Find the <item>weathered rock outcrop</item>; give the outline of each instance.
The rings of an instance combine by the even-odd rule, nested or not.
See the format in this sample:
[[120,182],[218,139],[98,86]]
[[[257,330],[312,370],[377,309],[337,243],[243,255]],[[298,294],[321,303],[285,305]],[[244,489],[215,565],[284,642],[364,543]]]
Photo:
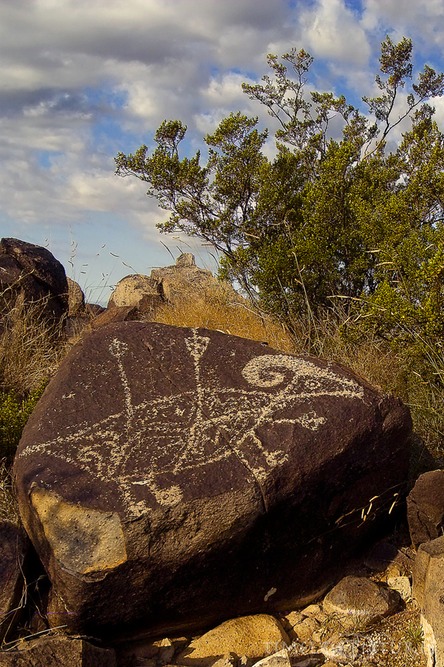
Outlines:
[[213,331],[185,329],[137,322],[126,322],[101,328],[71,350],[43,396],[25,428],[14,467],[22,520],[52,581],[51,624],[66,624],[71,631],[113,638],[131,628],[154,634],[203,627],[236,614],[251,614],[291,608],[313,598],[333,581],[339,567],[391,519],[390,510],[407,477],[411,423],[408,411],[397,399],[382,395],[347,369],[312,358],[281,354],[258,343]]
[[412,543],[416,548],[421,544],[435,539],[441,536],[444,531],[444,470],[436,470],[426,472],[419,477],[407,498],[407,512],[409,528]]
[[65,271],[61,263],[45,248],[13,238],[2,238],[0,242],[0,311],[8,310],[12,308],[19,297],[23,303],[39,302],[43,314],[52,318],[57,321],[68,312],[68,285]]
[[444,535],[434,540],[421,544],[418,550],[413,572],[413,594],[421,612],[421,620],[424,636],[424,649],[427,659],[427,667],[444,667]]
[[68,277],[67,276],[68,292],[68,315],[71,317],[77,317],[85,315],[85,297],[83,291],[78,283],[74,280]]
[[361,629],[370,624],[392,614],[401,607],[401,596],[394,590],[380,585],[364,577],[347,576],[338,583],[325,597],[323,603],[323,610],[329,614],[335,613],[339,622],[346,628],[355,629]]
[[[119,281],[108,302],[108,308],[112,309],[116,307],[129,307],[137,309],[139,317],[149,319],[158,308],[168,303],[173,305],[188,300],[197,294],[204,294],[209,290],[214,291],[221,288],[221,284],[209,271],[196,266],[194,256],[190,253],[184,253],[177,258],[175,265],[151,270],[150,276],[138,274],[128,275]],[[238,296],[227,282],[223,288],[232,290],[234,296]]]
[[120,308],[124,307],[129,308],[137,308],[140,314],[148,315],[164,303],[156,282],[148,276],[141,274],[133,274],[125,277],[118,282],[108,301],[108,309]]

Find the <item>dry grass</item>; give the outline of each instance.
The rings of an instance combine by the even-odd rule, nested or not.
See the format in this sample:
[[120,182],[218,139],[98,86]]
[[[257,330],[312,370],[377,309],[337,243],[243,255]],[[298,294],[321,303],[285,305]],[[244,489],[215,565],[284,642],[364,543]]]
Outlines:
[[25,305],[22,300],[18,299],[14,306],[2,320],[0,331],[0,388],[8,391],[12,391],[19,396],[23,396],[30,392],[38,389],[53,375],[66,351],[63,333],[63,323],[51,324],[42,316],[42,302],[36,302]]
[[[418,468],[431,466],[429,453],[439,462],[444,455],[444,388],[438,383],[432,384],[412,370],[407,352],[401,354],[392,348],[389,343],[369,333],[361,336],[351,335],[347,316],[343,311],[327,312],[319,319],[301,317],[292,321],[292,333],[277,321],[257,311],[245,300],[233,294],[232,288],[222,286],[218,289],[195,293],[176,305],[166,305],[156,313],[155,321],[178,326],[202,327],[219,330],[230,334],[269,343],[270,347],[286,352],[312,354],[350,367],[359,375],[383,391],[400,397],[411,409],[417,441]],[[440,354],[433,357],[434,375],[438,378],[444,377],[444,360]]]
[[235,293],[231,287],[221,283],[219,287],[197,291],[175,304],[167,304],[157,311],[154,318],[156,322],[178,326],[207,328],[221,331],[225,333],[267,343],[271,347],[287,352],[294,352],[294,341],[289,332],[281,325],[268,316],[253,309],[250,303]]
[[19,517],[18,504],[12,488],[13,487],[11,475],[9,468],[5,460],[0,459],[0,521],[8,520],[18,525],[19,521]]
[[[410,406],[419,443],[438,460],[444,456],[444,358],[441,350],[430,349],[429,367],[433,376],[426,379],[412,369],[408,354],[396,352],[389,344],[369,334],[358,337],[350,335],[349,323],[345,312],[328,312],[320,319],[301,317],[292,321],[292,333],[277,321],[254,308],[228,285],[222,283],[216,287],[190,291],[189,295],[174,304],[167,304],[156,312],[155,321],[171,325],[207,328],[250,339],[268,343],[270,347],[287,353],[307,353],[338,362],[353,369],[356,373],[384,391],[398,396]],[[20,397],[41,387],[54,373],[73,341],[68,344],[62,332],[62,323],[56,326],[50,324],[41,317],[42,304],[37,303],[25,306],[18,302],[4,319],[0,331],[0,390],[12,391]]]

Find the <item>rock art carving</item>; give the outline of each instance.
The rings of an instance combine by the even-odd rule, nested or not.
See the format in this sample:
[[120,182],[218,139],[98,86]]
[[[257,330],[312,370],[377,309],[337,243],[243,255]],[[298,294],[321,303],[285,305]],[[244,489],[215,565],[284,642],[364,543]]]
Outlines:
[[[83,472],[106,482],[118,483],[123,513],[130,520],[148,511],[153,497],[160,506],[173,506],[181,501],[183,489],[173,480],[187,469],[196,470],[235,456],[260,485],[269,470],[285,462],[287,455],[281,450],[268,451],[258,435],[258,429],[268,424],[296,423],[300,428],[316,431],[325,423],[325,418],[314,410],[312,399],[324,396],[363,400],[365,390],[353,380],[337,374],[327,367],[321,367],[304,358],[281,354],[264,354],[253,358],[239,371],[245,381],[240,388],[218,386],[215,376],[209,383],[208,368],[203,379],[202,364],[211,339],[197,330],[191,330],[185,342],[194,373],[194,389],[181,391],[171,376],[172,394],[167,396],[150,397],[135,404],[125,368],[129,345],[115,336],[108,348],[120,382],[116,384],[116,394],[121,393],[121,410],[95,423],[84,423],[62,433],[52,440],[27,446],[17,455],[21,458],[40,452],[66,461]],[[302,406],[301,414],[291,420],[278,417],[283,408]],[[63,399],[67,401],[76,398],[75,391],[63,395]],[[150,466],[146,465],[146,444],[149,440]],[[146,490],[146,499],[140,499],[140,487]],[[66,446],[70,443],[78,443],[74,449]],[[232,432],[239,434],[234,441]],[[126,465],[131,457],[131,466]]]

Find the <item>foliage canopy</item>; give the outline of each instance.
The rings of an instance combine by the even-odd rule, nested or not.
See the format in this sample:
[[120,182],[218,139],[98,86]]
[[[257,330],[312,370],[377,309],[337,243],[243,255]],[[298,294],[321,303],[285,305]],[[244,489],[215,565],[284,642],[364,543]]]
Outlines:
[[433,99],[444,94],[444,76],[427,65],[413,78],[412,41],[404,37],[397,45],[388,37],[381,44],[380,71],[374,79],[378,91],[375,97],[363,97],[363,110],[349,104],[343,95],[308,90],[307,77],[314,60],[306,51],[293,49],[281,57],[268,55],[269,73],[257,84],[243,84],[244,93],[268,109],[274,127],[275,157],[271,159],[264,152],[269,132],[258,129],[258,120],[236,112],[223,119],[213,134],[205,136],[209,156],[204,161],[199,151],[192,158],[179,156],[187,128],[180,120],[164,121],[155,134],[156,148],[151,152],[144,144],[133,154],[119,153],[116,158],[116,174],[137,176],[149,185],[148,191],[171,216],[159,227],[164,232],[181,231],[209,242],[222,253],[221,272],[226,277],[239,282],[265,308],[291,325],[293,316],[303,313],[314,318],[326,309],[335,310],[339,302],[352,321],[365,324],[381,336],[398,343],[413,333],[417,339],[439,340],[444,335],[444,245],[443,222],[444,182],[444,137],[434,119]]

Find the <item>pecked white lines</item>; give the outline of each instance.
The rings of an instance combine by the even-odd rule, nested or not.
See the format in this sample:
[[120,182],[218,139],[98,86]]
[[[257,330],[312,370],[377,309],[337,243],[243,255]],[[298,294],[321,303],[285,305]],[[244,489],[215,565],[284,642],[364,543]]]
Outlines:
[[[94,423],[83,423],[74,428],[68,428],[50,441],[31,445],[22,450],[19,456],[24,457],[41,452],[65,461],[86,474],[116,486],[125,515],[132,518],[149,509],[149,493],[160,505],[167,506],[180,502],[182,495],[179,479],[181,472],[200,469],[235,456],[254,477],[260,487],[269,470],[283,464],[287,456],[279,447],[267,448],[258,435],[258,429],[268,424],[298,424],[301,428],[316,431],[325,423],[325,417],[316,413],[313,399],[324,396],[363,400],[363,388],[352,380],[336,374],[329,368],[322,368],[307,360],[285,355],[261,355],[250,360],[240,372],[247,385],[240,388],[218,386],[216,379],[202,363],[212,339],[194,331],[185,341],[194,377],[194,388],[184,391],[175,385],[174,378],[168,378],[175,391],[172,395],[145,399],[135,405],[125,367],[128,345],[114,338],[108,350],[115,363],[121,394],[116,396],[116,402],[121,401],[123,409]],[[281,416],[286,408],[306,405],[306,409],[292,419]],[[140,500],[142,488],[148,489],[144,499]],[[150,448],[148,460],[146,454],[147,441]],[[69,454],[69,444],[76,444]]]

